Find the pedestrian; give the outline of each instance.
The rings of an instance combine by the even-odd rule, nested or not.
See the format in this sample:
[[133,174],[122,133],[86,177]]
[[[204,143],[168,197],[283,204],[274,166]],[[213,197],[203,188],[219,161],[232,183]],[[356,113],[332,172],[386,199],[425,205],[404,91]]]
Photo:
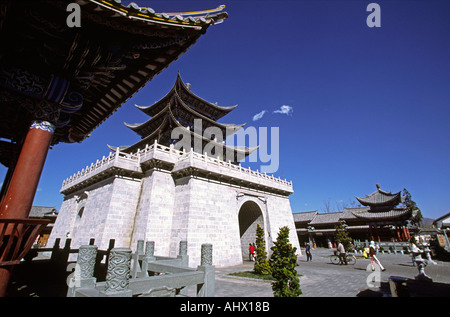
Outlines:
[[254,261],[254,257],[255,247],[253,243],[253,246],[250,242],[249,244],[249,261]]
[[375,270],[374,263],[376,262],[379,266],[382,271],[386,270],[385,269],[380,262],[376,256],[377,250],[374,241],[371,241],[369,245],[369,255],[371,259],[372,272],[373,271]]
[[252,245],[253,249],[252,247],[253,251],[253,261],[256,262],[256,247],[254,242]]
[[310,259],[312,262],[312,257],[310,244],[308,242],[306,245],[306,251],[307,259],[307,263]]
[[349,264],[347,262],[346,255],[346,251],[341,241],[337,241],[338,243],[337,250],[340,262],[339,263],[340,265],[345,264],[345,265]]
[[327,242],[328,244],[328,248],[331,249],[332,248],[332,244],[329,238]]
[[411,237],[410,241],[411,247],[411,254],[412,258],[413,266],[417,266],[416,259],[423,251],[415,244],[417,243],[415,237]]

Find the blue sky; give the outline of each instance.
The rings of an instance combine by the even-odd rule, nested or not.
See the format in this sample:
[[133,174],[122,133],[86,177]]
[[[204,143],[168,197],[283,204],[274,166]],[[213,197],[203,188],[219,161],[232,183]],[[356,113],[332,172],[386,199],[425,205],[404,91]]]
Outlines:
[[[337,204],[355,202],[355,196],[364,196],[376,190],[375,184],[380,184],[382,189],[394,192],[407,188],[425,217],[436,218],[450,211],[450,18],[450,1],[376,1],[381,7],[381,28],[369,28],[366,23],[368,1],[357,0],[345,1],[253,1],[249,0],[221,1],[134,1],[144,6],[150,6],[157,12],[187,11],[209,9],[225,3],[229,17],[224,23],[210,27],[196,44],[142,89],[81,144],[59,144],[49,151],[34,204],[60,207],[64,197],[59,193],[62,180],[109,153],[108,145],[128,145],[139,141],[139,136],[124,126],[123,122],[133,123],[147,121],[147,117],[133,105],[149,106],[162,97],[171,89],[179,70],[184,81],[192,84],[191,90],[200,97],[223,106],[240,105],[220,122],[244,123],[256,127],[279,127],[279,170],[273,174],[293,181],[295,193],[290,197],[293,212],[324,209],[324,201],[330,201],[332,210],[337,210]],[[4,178],[7,169],[0,167],[0,181]],[[242,164],[257,169],[260,162]],[[281,109],[290,110],[288,114],[274,112]],[[260,119],[253,121],[253,117],[264,112]]]

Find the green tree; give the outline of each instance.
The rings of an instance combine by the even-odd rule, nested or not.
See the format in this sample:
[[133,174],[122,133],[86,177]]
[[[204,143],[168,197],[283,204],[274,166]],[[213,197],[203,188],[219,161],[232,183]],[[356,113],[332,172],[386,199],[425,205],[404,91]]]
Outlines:
[[408,191],[408,190],[404,188],[403,191],[403,204],[404,204],[406,208],[410,209],[412,212],[412,214],[409,220],[414,224],[420,226],[423,218],[420,208],[417,206],[416,202],[412,200],[411,195]]
[[272,275],[277,281],[272,283],[272,289],[275,297],[296,297],[302,294],[298,274],[295,268],[297,264],[296,248],[289,243],[289,227],[282,227],[275,242],[273,247],[271,249],[273,253],[270,259],[270,264],[272,271]]
[[345,227],[345,226],[344,222],[340,221],[338,225],[335,226],[336,231],[335,240],[337,241],[341,241],[344,247],[346,252],[351,251],[352,251],[352,239],[349,235]]
[[261,224],[257,224],[256,235],[256,261],[254,267],[254,272],[263,275],[269,275],[272,273],[271,270],[270,265],[267,259],[266,244],[265,245],[264,233],[264,229],[259,225]]

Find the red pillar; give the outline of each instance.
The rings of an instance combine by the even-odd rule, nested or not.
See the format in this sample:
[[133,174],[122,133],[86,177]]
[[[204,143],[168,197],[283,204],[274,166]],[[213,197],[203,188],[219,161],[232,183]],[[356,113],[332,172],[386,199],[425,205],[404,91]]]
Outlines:
[[31,208],[45,161],[52,137],[54,129],[53,125],[47,122],[35,121],[30,128],[24,142],[13,174],[11,180],[0,207],[0,218],[27,218]]
[[[24,142],[8,187],[0,205],[0,218],[12,218],[19,219],[28,218],[29,213],[32,205],[42,171],[54,131],[54,127],[51,123],[44,121],[34,121],[26,135]],[[5,295],[7,287],[12,270],[12,266],[2,266],[0,269],[0,297]]]

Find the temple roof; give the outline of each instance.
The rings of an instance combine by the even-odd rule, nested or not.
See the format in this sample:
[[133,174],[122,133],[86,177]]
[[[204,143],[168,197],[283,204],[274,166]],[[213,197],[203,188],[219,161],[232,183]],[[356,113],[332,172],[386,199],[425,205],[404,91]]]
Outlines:
[[137,108],[150,116],[154,116],[160,112],[175,95],[185,104],[190,108],[198,113],[215,121],[223,117],[237,107],[237,105],[226,107],[218,106],[217,104],[211,103],[199,97],[193,93],[181,79],[180,73],[178,73],[176,81],[171,90],[161,99],[152,105],[147,107],[143,106],[137,106]]
[[139,123],[131,124],[125,123],[126,126],[143,137],[144,138],[153,132],[156,128],[160,126],[160,121],[164,119],[164,116],[169,116],[169,110],[173,115],[175,120],[182,125],[186,126],[190,126],[191,129],[194,129],[194,119],[202,119],[202,132],[208,127],[216,127],[220,129],[225,137],[234,133],[244,126],[246,124],[231,124],[219,123],[207,116],[203,113],[198,111],[183,101],[176,90],[172,90],[171,94],[167,95],[163,98],[164,102],[158,102],[156,109],[160,111],[152,116],[154,117],[143,123]]
[[[24,129],[28,127],[33,117],[31,110],[49,97],[56,98],[58,94],[42,89],[44,97],[26,94],[15,94],[24,87],[5,87],[4,82],[11,83],[11,76],[28,76],[33,79],[35,84],[56,82],[60,87],[64,86],[82,96],[82,100],[70,100],[79,103],[62,106],[52,144],[63,142],[79,142],[83,140],[107,118],[135,93],[188,49],[203,35],[210,26],[227,18],[227,13],[223,11],[224,5],[212,10],[183,13],[157,13],[151,8],[143,8],[134,3],[123,5],[120,0],[68,0],[64,1],[43,0],[39,1],[1,1],[0,6],[0,32],[2,43],[9,43],[0,47],[0,73],[6,78],[0,78],[0,98],[2,105],[0,112],[0,138],[20,140]],[[70,13],[66,7],[72,3],[79,4],[81,12],[81,27],[69,27],[66,20]]]
[[362,205],[367,206],[379,207],[382,206],[395,206],[402,202],[401,192],[393,193],[384,191],[380,189],[380,185],[377,184],[377,190],[369,195],[363,198],[355,197]]
[[373,221],[377,222],[388,221],[401,221],[406,220],[411,216],[411,211],[405,208],[396,208],[386,211],[374,212],[368,207],[358,207],[354,208],[344,208],[344,212],[319,213],[315,211],[296,213],[293,214],[294,222],[299,223],[307,223],[307,225],[336,225],[343,220],[348,223],[352,223],[352,221],[360,219],[367,221]]
[[368,220],[376,220],[374,221],[383,220],[404,220],[408,219],[411,215],[411,210],[404,208],[396,208],[388,211],[378,212],[372,212],[368,210],[367,211],[353,212],[352,213],[358,218],[362,218]]
[[[141,136],[142,139],[133,145],[119,147],[120,151],[128,153],[134,152],[156,142],[166,146],[176,143],[178,139],[172,139],[172,131],[178,128],[177,132],[191,137],[192,145],[188,150],[192,148],[197,152],[203,153],[204,147],[213,145],[215,149],[221,151],[220,157],[225,157],[225,153],[229,154],[234,153],[233,158],[226,158],[234,162],[239,161],[254,152],[258,147],[249,148],[244,146],[228,146],[224,144],[225,138],[242,128],[245,124],[218,123],[215,119],[225,115],[236,107],[222,107],[208,102],[200,98],[191,92],[183,82],[179,73],[178,73],[176,81],[170,92],[157,102],[149,107],[137,107],[152,118],[143,123],[124,124],[129,128]],[[195,144],[203,146],[201,149],[196,149]],[[117,147],[109,146],[110,150],[111,149],[116,151]]]
[[293,214],[294,222],[308,222],[312,220],[318,213],[318,211],[316,210],[314,211],[294,213]]

